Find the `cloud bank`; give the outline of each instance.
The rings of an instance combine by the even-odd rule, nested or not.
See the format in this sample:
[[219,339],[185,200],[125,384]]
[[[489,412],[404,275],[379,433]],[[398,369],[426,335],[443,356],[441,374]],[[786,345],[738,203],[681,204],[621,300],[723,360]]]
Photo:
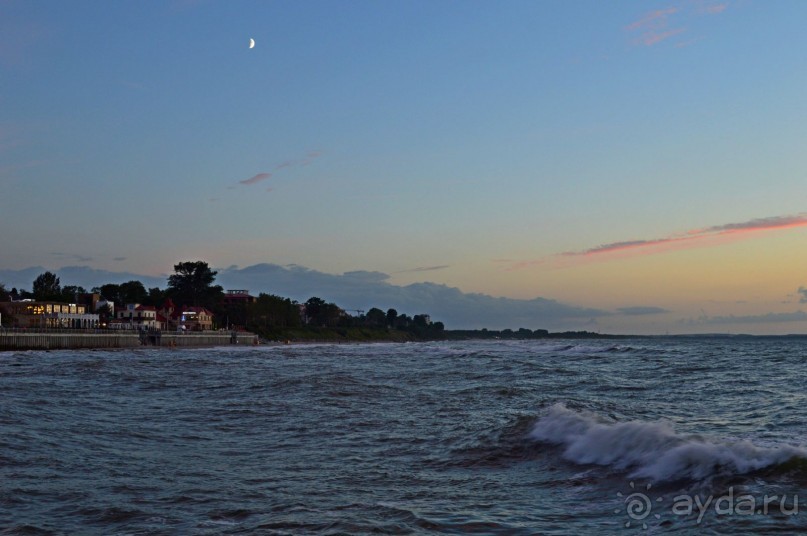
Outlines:
[[167,278],[147,276],[128,272],[116,272],[92,268],[87,266],[65,266],[58,269],[47,268],[40,266],[35,266],[17,270],[0,269],[0,281],[9,289],[14,288],[32,290],[32,283],[36,277],[47,271],[54,273],[59,277],[61,286],[70,285],[82,286],[87,289],[109,283],[118,284],[134,280],[141,281],[146,288],[159,287],[165,289]]
[[484,294],[463,292],[457,288],[428,282],[399,286],[388,282],[389,274],[372,271],[352,271],[340,275],[326,273],[296,265],[283,266],[265,263],[242,268],[232,267],[219,271],[218,281],[227,288],[248,288],[252,293],[264,292],[285,296],[302,302],[313,296],[334,302],[346,309],[392,308],[409,315],[427,313],[435,320],[443,321],[449,329],[478,328],[486,327],[493,329],[525,327],[531,329],[580,329],[592,319],[610,314],[604,310],[578,307],[543,298],[525,300],[496,297]]
[[754,219],[743,222],[726,224],[691,230],[684,233],[651,239],[614,242],[600,245],[581,251],[564,252],[560,255],[568,257],[592,257],[607,253],[632,251],[638,254],[659,252],[652,246],[676,245],[689,242],[694,243],[710,238],[725,236],[738,236],[757,232],[779,230],[807,226],[807,213],[798,215],[769,217]]

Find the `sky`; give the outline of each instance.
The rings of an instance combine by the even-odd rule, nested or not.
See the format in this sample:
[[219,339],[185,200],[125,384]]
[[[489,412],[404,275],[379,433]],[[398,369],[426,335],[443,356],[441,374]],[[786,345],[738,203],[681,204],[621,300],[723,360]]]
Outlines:
[[238,1],[180,0],[119,2],[0,0],[0,283],[23,285],[33,269],[55,270],[65,284],[88,284],[80,277],[125,274],[163,282],[176,262],[203,259],[219,270],[220,282],[305,300],[313,294],[351,308],[393,307],[410,314],[429,312],[448,327],[584,329],[606,333],[807,333],[807,33],[807,3],[799,0],[564,1]]

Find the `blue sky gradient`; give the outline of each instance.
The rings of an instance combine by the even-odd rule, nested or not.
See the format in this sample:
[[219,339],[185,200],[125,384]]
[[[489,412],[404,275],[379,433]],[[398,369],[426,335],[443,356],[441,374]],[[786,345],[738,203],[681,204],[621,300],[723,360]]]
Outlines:
[[[387,273],[390,286],[427,282],[516,301],[542,298],[588,311],[659,310],[658,314],[597,319],[602,330],[639,332],[698,331],[697,318],[722,317],[721,329],[766,333],[806,331],[796,290],[806,285],[807,177],[803,149],[807,131],[807,39],[803,30],[807,4],[799,1],[709,0],[600,2],[592,1],[223,2],[199,0],[102,3],[7,0],[0,2],[0,158],[1,270],[77,265],[162,278],[176,261],[202,259],[218,267],[296,264],[328,275],[359,271]],[[566,256],[608,245],[682,236],[693,231],[791,217],[793,225],[769,227],[593,256]],[[767,318],[762,322],[731,321],[732,317]]]

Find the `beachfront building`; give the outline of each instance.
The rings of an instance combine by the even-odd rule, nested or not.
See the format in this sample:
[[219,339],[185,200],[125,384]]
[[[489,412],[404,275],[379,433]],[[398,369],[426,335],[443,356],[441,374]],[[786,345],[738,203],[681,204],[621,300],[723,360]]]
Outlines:
[[213,313],[204,307],[196,307],[188,306],[184,307],[178,306],[169,298],[157,312],[157,320],[160,322],[162,329],[182,331],[201,331],[212,330],[214,317]]
[[256,303],[257,302],[257,298],[249,294],[249,290],[238,289],[240,290],[227,290],[223,300],[225,305],[225,306]]
[[203,307],[183,307],[179,316],[179,329],[190,331],[204,331],[213,329],[213,313]]
[[135,303],[136,304],[127,304],[123,307],[117,310],[114,321],[110,323],[111,327],[129,329],[156,329],[162,327],[158,324],[157,317],[157,312],[155,306],[148,306]]
[[87,313],[86,306],[81,304],[44,301],[23,300],[23,301],[8,302],[0,303],[0,309],[6,314],[13,318],[15,327],[34,328],[56,328],[91,329],[99,327],[99,314]]

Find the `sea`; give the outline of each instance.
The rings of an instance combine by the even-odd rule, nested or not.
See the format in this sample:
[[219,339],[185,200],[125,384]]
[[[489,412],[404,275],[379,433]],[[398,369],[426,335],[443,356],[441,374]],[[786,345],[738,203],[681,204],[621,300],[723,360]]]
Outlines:
[[807,337],[660,337],[654,338],[301,345],[215,348],[0,352],[0,534],[176,535],[189,534],[716,534],[793,534],[807,531]]

